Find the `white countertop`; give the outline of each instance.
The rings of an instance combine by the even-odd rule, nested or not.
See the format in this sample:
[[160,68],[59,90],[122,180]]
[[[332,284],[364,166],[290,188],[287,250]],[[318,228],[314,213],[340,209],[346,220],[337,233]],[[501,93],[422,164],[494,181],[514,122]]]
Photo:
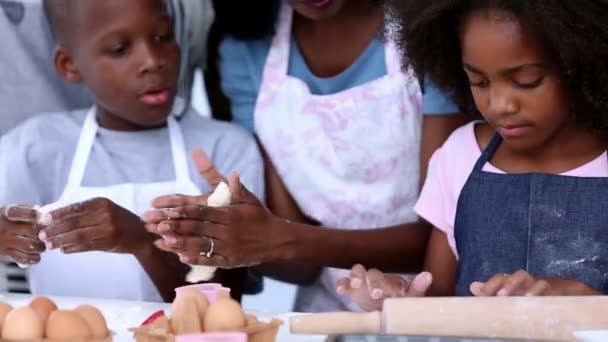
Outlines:
[[[79,305],[86,304],[92,305],[101,310],[104,315],[111,330],[116,333],[114,341],[119,342],[133,342],[132,334],[127,329],[139,326],[139,325],[153,313],[159,310],[163,310],[170,315],[170,304],[95,299],[87,298],[50,297],[61,309],[72,309]],[[283,313],[274,315],[257,315],[260,319],[269,320],[274,317],[284,321],[277,338],[277,342],[325,342],[327,336],[315,336],[293,335],[289,333],[289,317],[297,313]],[[608,341],[608,331],[590,331],[575,333],[579,341],[590,342]],[[32,296],[10,294],[0,294],[0,301],[8,303],[15,307],[28,305],[32,298]]]
[[[107,321],[109,328],[116,333],[114,341],[121,342],[133,341],[132,335],[127,329],[138,326],[153,313],[159,310],[165,310],[166,314],[170,314],[170,305],[161,303],[132,302],[128,301],[104,300],[87,298],[49,297],[56,303],[59,308],[66,309],[73,309],[79,305],[86,304],[92,305],[101,310]],[[262,315],[258,317],[261,319],[269,319],[275,317],[284,321],[277,338],[277,342],[323,342],[327,338],[323,336],[298,336],[289,334],[289,317],[295,313],[284,313],[273,315]],[[14,307],[28,305],[33,296],[10,294],[0,294],[0,301],[8,303]]]

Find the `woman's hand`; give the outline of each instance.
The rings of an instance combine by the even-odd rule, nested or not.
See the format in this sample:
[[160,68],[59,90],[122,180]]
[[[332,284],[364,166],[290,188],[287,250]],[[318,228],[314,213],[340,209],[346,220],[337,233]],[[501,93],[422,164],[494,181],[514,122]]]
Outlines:
[[[238,175],[234,173],[226,181],[202,150],[198,149],[193,152],[193,158],[200,173],[214,189],[222,181],[228,182],[232,195],[232,202],[230,206],[213,208],[206,206],[208,196],[187,196],[179,195],[163,196],[154,200],[152,204],[155,209],[143,214],[147,231],[163,237],[154,243],[160,249],[178,254],[182,262],[193,265],[206,265],[224,268],[233,268],[256,265],[269,261],[274,261],[279,258],[278,253],[286,247],[287,240],[276,227],[277,218],[250,192],[241,184]],[[210,258],[205,255],[213,249]]]
[[567,279],[535,277],[524,270],[520,270],[510,275],[508,274],[497,274],[484,283],[480,282],[475,282],[471,284],[470,289],[471,293],[475,296],[559,296],[596,295],[602,294],[582,283],[577,281]]
[[392,274],[384,274],[375,269],[367,270],[362,265],[357,265],[352,268],[350,277],[339,280],[336,285],[336,292],[341,295],[350,295],[353,302],[362,308],[367,311],[378,311],[382,310],[384,300],[388,298],[399,297],[420,297],[425,295],[432,282],[432,275],[426,271],[420,274],[410,283],[400,275]]
[[74,204],[51,212],[52,223],[41,231],[39,236],[49,250],[58,249],[67,254],[79,253],[93,251],[99,251],[135,255],[147,247],[151,246],[152,236],[144,228],[143,223],[137,215],[107,199],[101,198],[97,198]]

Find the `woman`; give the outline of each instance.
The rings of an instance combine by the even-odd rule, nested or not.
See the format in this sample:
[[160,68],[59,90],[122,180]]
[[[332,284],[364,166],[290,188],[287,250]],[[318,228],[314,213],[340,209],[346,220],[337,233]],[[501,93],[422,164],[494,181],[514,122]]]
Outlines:
[[[364,259],[365,265],[381,265],[394,271],[413,272],[420,267],[429,231],[417,223],[413,207],[430,155],[454,129],[468,119],[463,115],[453,115],[459,110],[446,102],[429,83],[425,86],[424,100],[420,101],[421,90],[417,80],[407,71],[402,72],[398,50],[384,30],[385,12],[380,2],[365,0],[297,1],[274,2],[276,34],[250,40],[227,35],[222,44],[222,79],[224,91],[231,101],[233,118],[241,125],[255,132],[266,154],[268,211],[246,191],[230,209],[206,210],[197,217],[174,224],[172,231],[178,238],[176,244],[163,246],[168,250],[192,257],[189,262],[229,267],[265,263],[260,269],[264,274],[289,282],[311,286],[300,291],[296,311],[356,310],[347,299],[335,295],[335,283],[346,271],[329,268],[319,271],[318,266],[348,268]],[[155,204],[160,208],[195,203],[205,204],[204,198],[159,198]],[[247,13],[245,24],[252,25],[252,18],[268,16],[256,14],[254,7],[243,9],[240,4],[231,6],[234,17]],[[209,248],[208,237],[214,241],[216,256],[208,260],[198,255]],[[238,34],[246,31],[234,22],[224,28]]]

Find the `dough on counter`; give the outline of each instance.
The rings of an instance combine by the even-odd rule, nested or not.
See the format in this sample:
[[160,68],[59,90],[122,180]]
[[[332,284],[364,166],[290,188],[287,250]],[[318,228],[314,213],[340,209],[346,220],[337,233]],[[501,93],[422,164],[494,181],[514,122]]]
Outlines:
[[[208,197],[207,204],[210,207],[217,207],[226,206],[230,205],[232,196],[229,186],[225,182],[221,182],[210,196]],[[210,280],[214,275],[217,268],[209,266],[192,266],[191,270],[186,277],[186,281],[190,283],[197,283]]]

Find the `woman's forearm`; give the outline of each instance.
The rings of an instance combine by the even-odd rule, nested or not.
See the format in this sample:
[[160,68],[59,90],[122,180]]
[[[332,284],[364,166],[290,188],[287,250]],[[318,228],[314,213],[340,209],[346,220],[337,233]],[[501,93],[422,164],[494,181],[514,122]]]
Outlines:
[[279,248],[278,253],[281,260],[313,265],[341,268],[350,268],[355,264],[362,264],[370,268],[379,268],[386,272],[417,272],[422,269],[425,253],[430,231],[429,225],[421,222],[410,223],[387,228],[375,229],[353,230],[332,229],[285,221],[280,221],[280,229],[287,235],[291,237],[285,245]]

